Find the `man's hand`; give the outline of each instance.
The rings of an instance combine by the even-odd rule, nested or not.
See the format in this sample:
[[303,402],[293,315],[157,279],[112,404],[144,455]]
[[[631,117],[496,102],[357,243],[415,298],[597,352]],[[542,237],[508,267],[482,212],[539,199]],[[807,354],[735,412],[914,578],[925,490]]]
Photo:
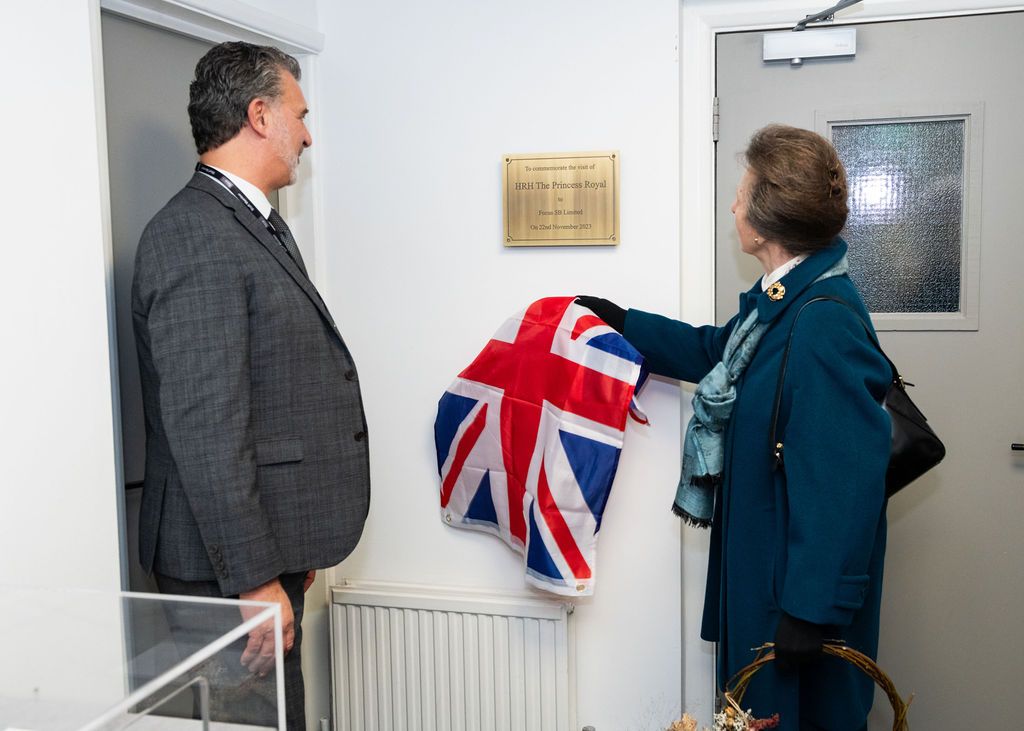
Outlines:
[[305,593],[315,581],[316,572],[317,571],[313,570],[308,572],[304,580],[303,587],[303,592]]
[[[274,668],[275,650],[274,623],[271,619],[250,631],[247,644],[241,656],[241,664],[260,677],[264,677]],[[275,602],[281,606],[281,615],[283,646],[283,651],[286,655],[293,647],[295,638],[294,617],[291,603],[277,578],[276,578],[260,586],[239,595],[240,599],[246,601]],[[243,607],[241,611],[243,620],[247,620],[258,614],[261,609],[254,607]]]

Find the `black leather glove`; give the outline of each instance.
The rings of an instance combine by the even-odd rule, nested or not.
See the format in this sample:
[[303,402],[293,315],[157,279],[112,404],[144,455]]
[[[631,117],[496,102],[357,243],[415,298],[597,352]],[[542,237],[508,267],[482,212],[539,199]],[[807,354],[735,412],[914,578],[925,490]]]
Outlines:
[[775,636],[775,663],[779,672],[787,673],[796,671],[801,667],[820,658],[825,637],[825,626],[805,621],[782,612]]
[[576,296],[575,302],[593,311],[595,315],[611,327],[621,334],[624,330],[626,315],[626,310],[606,299],[590,296]]

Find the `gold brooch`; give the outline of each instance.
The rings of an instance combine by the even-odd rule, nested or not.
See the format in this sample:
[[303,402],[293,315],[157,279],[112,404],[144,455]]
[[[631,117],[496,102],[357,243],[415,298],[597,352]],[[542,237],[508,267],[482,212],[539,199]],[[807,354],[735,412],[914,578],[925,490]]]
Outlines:
[[776,282],[770,285],[769,285],[766,291],[770,300],[775,301],[782,300],[786,291],[784,286],[780,282]]

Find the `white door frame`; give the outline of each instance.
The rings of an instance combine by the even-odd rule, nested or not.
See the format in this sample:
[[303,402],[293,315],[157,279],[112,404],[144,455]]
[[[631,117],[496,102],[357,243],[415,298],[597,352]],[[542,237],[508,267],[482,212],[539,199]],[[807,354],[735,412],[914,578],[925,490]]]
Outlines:
[[[715,47],[717,34],[725,32],[790,29],[797,21],[834,3],[829,0],[680,0],[680,82],[681,295],[680,310],[684,320],[698,325],[714,322],[715,164],[715,147],[712,137],[713,100],[715,96]],[[706,547],[691,529],[683,532],[683,674],[683,708],[707,709],[714,692],[714,681],[707,644],[698,640],[704,590],[702,562],[706,555]],[[996,0],[867,0],[838,13],[834,25],[981,14],[1024,10],[1024,3]],[[686,576],[692,572],[693,580],[686,582]]]
[[240,0],[100,0],[100,7],[106,11],[188,36],[216,43],[239,40],[262,44],[271,44],[293,55],[316,54],[323,49],[324,35],[315,29],[253,7]]

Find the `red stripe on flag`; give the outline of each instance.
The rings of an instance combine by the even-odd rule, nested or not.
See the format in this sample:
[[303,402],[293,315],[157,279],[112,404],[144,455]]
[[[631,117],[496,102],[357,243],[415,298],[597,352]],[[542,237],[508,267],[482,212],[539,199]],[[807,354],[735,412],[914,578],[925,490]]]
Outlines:
[[446,507],[449,501],[457,480],[462,471],[465,462],[476,443],[485,426],[486,420],[487,405],[485,402],[477,415],[464,433],[462,438],[459,442],[453,462],[443,483],[441,493],[441,504],[442,508]]
[[590,328],[604,326],[607,324],[599,318],[592,315],[588,315],[579,318],[574,327],[571,337],[572,340],[576,340],[581,334]]
[[569,527],[565,521],[555,501],[547,482],[545,466],[542,461],[539,478],[537,497],[540,503],[541,513],[572,573],[578,579],[589,579],[592,575],[591,570],[579,549]]

